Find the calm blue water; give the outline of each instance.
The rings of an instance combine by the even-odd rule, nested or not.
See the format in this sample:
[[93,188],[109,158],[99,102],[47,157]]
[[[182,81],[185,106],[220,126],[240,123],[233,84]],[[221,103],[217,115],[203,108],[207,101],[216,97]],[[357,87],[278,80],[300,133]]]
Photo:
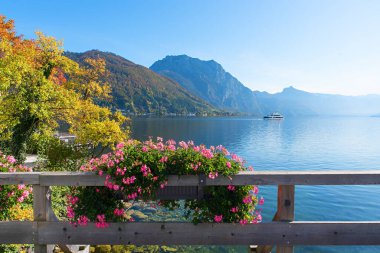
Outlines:
[[[308,118],[288,118],[282,121],[268,121],[251,118],[133,118],[132,123],[133,138],[144,140],[151,136],[160,136],[166,139],[171,138],[177,140],[194,140],[197,144],[216,145],[221,144],[225,146],[231,151],[241,156],[257,170],[380,170],[380,118],[354,117],[312,117]],[[296,220],[308,220],[323,221],[342,220],[347,221],[380,220],[380,186],[296,186]],[[380,247],[365,247],[361,246],[345,247],[297,247],[295,252],[380,252]],[[271,221],[276,209],[276,188],[271,186],[260,187],[261,194],[266,200],[263,210],[264,221]]]

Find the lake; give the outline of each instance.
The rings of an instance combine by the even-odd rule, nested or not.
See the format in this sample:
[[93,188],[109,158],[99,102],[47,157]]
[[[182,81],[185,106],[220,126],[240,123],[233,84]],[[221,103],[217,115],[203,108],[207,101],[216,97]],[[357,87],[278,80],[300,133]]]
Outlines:
[[[242,157],[258,171],[271,170],[380,170],[380,118],[362,117],[317,117],[287,118],[281,121],[252,118],[216,118],[179,117],[175,118],[132,118],[132,138],[145,140],[150,136],[159,136],[165,139],[184,140],[194,140],[196,144],[215,145],[223,144],[232,152]],[[380,220],[380,186],[296,186],[295,220],[322,221],[349,221]],[[334,247],[296,247],[295,252],[368,252],[380,251],[380,247],[366,246],[336,246]],[[264,221],[270,221],[275,213],[277,190],[275,186],[261,186],[260,191],[265,200],[262,213]]]

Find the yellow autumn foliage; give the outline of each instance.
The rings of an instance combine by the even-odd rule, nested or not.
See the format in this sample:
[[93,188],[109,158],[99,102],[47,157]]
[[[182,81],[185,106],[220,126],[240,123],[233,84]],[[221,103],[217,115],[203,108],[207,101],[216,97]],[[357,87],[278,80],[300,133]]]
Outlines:
[[33,209],[31,205],[28,205],[18,204],[13,206],[12,206],[10,210],[11,215],[10,220],[25,221],[32,221],[33,219]]
[[98,106],[95,102],[109,99],[111,89],[109,85],[103,81],[107,73],[104,59],[85,59],[85,66],[80,66],[69,58],[65,57],[61,42],[50,36],[46,36],[41,32],[36,32],[37,38],[33,40],[29,40],[17,35],[12,20],[7,20],[4,16],[0,16],[0,140],[9,141],[15,146],[13,152],[17,155],[23,145],[33,136],[51,136],[61,123],[68,124],[70,132],[77,136],[77,142],[89,144],[107,146],[117,142],[125,140],[128,136],[128,129],[125,123],[128,119],[119,113],[113,113],[109,109]]

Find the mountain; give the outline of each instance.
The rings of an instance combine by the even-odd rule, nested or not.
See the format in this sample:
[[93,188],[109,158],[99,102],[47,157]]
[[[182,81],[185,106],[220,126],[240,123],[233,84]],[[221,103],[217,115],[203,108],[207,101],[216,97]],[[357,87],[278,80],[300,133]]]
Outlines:
[[185,55],[180,55],[176,56],[168,56],[156,62],[149,68],[159,74],[167,77],[177,82],[196,96],[200,97],[214,106],[221,109],[236,112],[260,115],[260,108],[253,92],[245,86],[229,73],[224,70],[222,66],[213,60],[205,61]]
[[85,58],[103,58],[106,62],[106,67],[109,72],[107,80],[111,87],[113,99],[108,106],[118,109],[124,110],[128,113],[143,114],[149,113],[162,114],[174,113],[179,114],[186,114],[193,113],[197,114],[210,113],[215,113],[217,110],[203,100],[193,95],[175,81],[162,76],[145,67],[136,64],[122,57],[112,53],[95,50],[91,50],[83,53],[66,52],[65,55],[78,63],[83,64]]
[[214,61],[204,61],[184,55],[176,56],[168,56],[154,63],[149,69],[127,60],[122,57],[112,53],[91,50],[83,53],[66,52],[65,55],[81,64],[85,58],[95,58],[100,57],[106,60],[106,67],[109,72],[107,79],[112,89],[113,100],[107,106],[117,109],[124,110],[128,113],[143,114],[149,113],[160,114],[174,113],[179,114],[187,114],[191,113],[200,114],[219,114],[220,110],[260,116],[277,111],[286,116],[305,116],[326,115],[335,116],[339,115],[378,116],[380,109],[380,95],[352,96],[312,93],[300,90],[291,86],[278,93],[272,94],[266,92],[252,91],[223,69],[221,65]]
[[265,92],[254,91],[255,96],[261,108],[261,112],[265,115],[269,114],[273,112],[279,112],[287,117],[292,116],[315,116],[319,114],[312,109],[313,108],[309,108],[308,104],[303,102],[305,93],[302,91],[298,90],[293,94],[289,94],[289,89],[284,89],[284,91],[276,94],[272,94]]
[[254,93],[259,102],[264,113],[269,113],[274,111],[278,111],[287,116],[310,116],[314,115],[337,116],[339,115],[344,116],[368,116],[376,114],[380,111],[380,95],[354,96],[348,96],[328,94],[311,93],[299,90],[291,86],[279,93],[271,94],[264,92],[255,91]]

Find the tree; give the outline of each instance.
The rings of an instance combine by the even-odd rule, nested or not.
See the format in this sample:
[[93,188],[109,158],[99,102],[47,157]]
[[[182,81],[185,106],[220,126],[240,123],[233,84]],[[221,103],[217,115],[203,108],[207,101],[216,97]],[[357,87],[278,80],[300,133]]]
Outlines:
[[95,102],[110,99],[110,86],[103,80],[107,73],[104,59],[86,59],[86,65],[81,67],[75,62],[64,56],[61,42],[40,32],[35,33],[38,37],[34,40],[26,39],[16,34],[13,20],[7,20],[5,16],[0,16],[0,140],[8,144],[12,152],[17,158],[22,160],[26,151],[30,145],[34,145],[43,139],[50,138],[60,125],[64,124],[69,126],[69,131],[77,136],[76,142],[84,144],[101,145],[105,147],[127,138],[129,132],[126,123],[128,119],[118,112],[112,113],[109,109],[98,106]]

